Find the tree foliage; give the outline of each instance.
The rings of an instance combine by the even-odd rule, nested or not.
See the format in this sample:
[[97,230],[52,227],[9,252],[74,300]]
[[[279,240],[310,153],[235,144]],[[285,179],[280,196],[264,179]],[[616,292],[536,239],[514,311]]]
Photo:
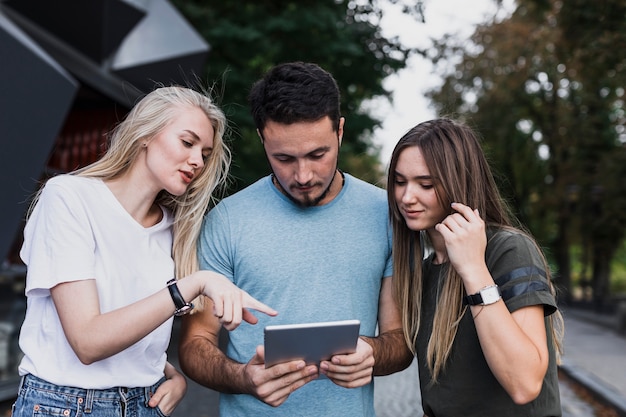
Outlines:
[[449,39],[438,42],[432,57],[437,64],[455,62],[454,70],[446,76],[442,87],[429,92],[440,113],[454,113],[469,119],[484,137],[485,147],[503,181],[501,186],[520,218],[543,243],[557,266],[557,276],[569,299],[570,282],[571,246],[577,245],[583,248],[581,262],[590,267],[596,301],[603,302],[607,300],[610,262],[626,231],[626,201],[623,197],[626,190],[626,146],[624,103],[624,86],[626,82],[626,3],[622,0],[602,0],[591,2],[583,0],[519,0],[513,15],[502,21],[492,21],[478,27],[469,46]]
[[[381,122],[362,110],[361,104],[364,100],[379,96],[390,97],[390,93],[383,88],[382,79],[405,67],[410,51],[399,43],[398,39],[383,37],[378,24],[382,15],[382,1],[373,0],[365,1],[318,0],[294,1],[286,0],[258,1],[252,0],[212,2],[201,0],[175,0],[174,3],[201,35],[209,42],[211,49],[204,79],[215,82],[214,90],[221,98],[221,104],[227,115],[233,134],[231,145],[235,159],[231,171],[235,183],[231,191],[239,190],[270,171],[248,110],[247,95],[253,83],[272,66],[281,62],[296,61],[315,62],[333,74],[339,85],[342,97],[342,111],[347,120],[341,152],[340,167],[370,182],[378,182],[382,175],[379,159],[379,149],[371,142],[372,132]],[[396,0],[385,3],[393,3],[420,18],[419,2],[412,7],[404,6]]]

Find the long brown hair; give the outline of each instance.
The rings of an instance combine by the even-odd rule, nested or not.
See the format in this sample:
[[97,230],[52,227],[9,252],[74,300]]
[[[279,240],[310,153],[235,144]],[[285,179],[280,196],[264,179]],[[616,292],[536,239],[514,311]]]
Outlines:
[[[437,198],[442,207],[450,207],[452,202],[461,202],[478,210],[487,225],[503,228],[513,228],[529,236],[535,242],[511,213],[506,203],[501,197],[489,165],[474,131],[468,126],[446,118],[442,118],[420,123],[405,134],[396,145],[392,154],[389,168],[387,188],[389,209],[393,232],[394,296],[402,311],[402,324],[408,346],[414,354],[418,330],[421,324],[422,276],[422,261],[429,244],[428,236],[425,231],[414,231],[408,228],[395,200],[395,174],[399,156],[404,149],[418,146],[434,181]],[[466,309],[462,304],[464,292],[463,282],[454,268],[448,268],[441,292],[437,301],[434,322],[427,349],[427,361],[435,382],[444,368],[455,338],[458,324]],[[557,352],[561,352],[561,337],[552,325],[553,338]],[[559,320],[559,330],[562,318],[558,311],[550,317],[552,321]],[[549,273],[547,263],[544,258],[545,271]],[[551,292],[555,293],[554,287],[550,284]]]

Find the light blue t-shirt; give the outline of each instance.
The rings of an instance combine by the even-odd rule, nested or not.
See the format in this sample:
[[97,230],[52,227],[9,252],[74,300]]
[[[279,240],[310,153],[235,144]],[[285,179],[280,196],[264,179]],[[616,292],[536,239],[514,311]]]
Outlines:
[[[270,325],[353,319],[361,320],[360,335],[375,336],[381,280],[392,275],[391,236],[385,190],[345,174],[345,185],[336,198],[326,205],[304,208],[297,206],[275,188],[268,176],[221,202],[208,214],[199,240],[200,268],[217,271],[232,279],[235,284],[259,300],[277,310],[279,314],[274,318],[259,314],[258,325],[243,324],[230,334],[227,355],[238,362],[246,363],[254,356],[256,345],[263,345],[263,327]],[[275,409],[248,395],[220,395],[220,413],[224,416],[374,416],[373,397],[373,383],[361,388],[349,389],[338,386],[324,378],[311,382],[290,395],[287,401]]]

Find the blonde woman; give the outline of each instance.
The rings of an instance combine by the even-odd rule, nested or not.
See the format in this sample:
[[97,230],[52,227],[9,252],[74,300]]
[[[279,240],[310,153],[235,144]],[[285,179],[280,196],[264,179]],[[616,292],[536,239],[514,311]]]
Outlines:
[[243,320],[253,323],[257,320],[246,308],[250,307],[271,315],[276,312],[251,297],[216,272],[197,271],[196,241],[203,216],[209,205],[214,190],[225,178],[231,159],[223,140],[226,122],[222,111],[204,94],[182,87],[160,87],[144,97],[112,133],[110,147],[103,158],[84,169],[50,179],[35,198],[24,233],[24,243],[20,254],[27,267],[26,291],[28,306],[20,337],[20,346],[25,355],[19,367],[22,378],[12,416],[53,415],[127,416],[161,416],[171,414],[186,392],[186,380],[166,359],[174,314],[181,315],[193,309],[191,300],[203,294],[214,301],[213,313],[220,317],[226,328],[233,329]]
[[557,361],[560,350],[560,331],[562,322],[545,258],[532,237],[515,224],[498,192],[489,166],[474,132],[467,126],[448,119],[436,119],[419,124],[402,137],[394,149],[389,168],[388,199],[393,228],[394,294],[402,309],[402,320],[407,344],[418,358],[422,403],[425,415],[432,417],[455,416],[561,416],[557,371]]

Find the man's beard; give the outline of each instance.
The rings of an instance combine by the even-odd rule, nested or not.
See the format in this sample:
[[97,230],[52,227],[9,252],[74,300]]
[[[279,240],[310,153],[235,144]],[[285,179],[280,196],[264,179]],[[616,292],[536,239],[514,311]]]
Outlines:
[[309,195],[304,195],[303,200],[296,199],[293,195],[285,190],[278,180],[275,174],[272,172],[272,178],[275,179],[275,183],[278,187],[281,192],[290,199],[293,203],[302,208],[317,206],[329,193],[334,181],[334,179],[337,173],[337,168],[335,168],[335,172],[331,181],[325,190],[317,197],[312,199],[307,196]]

